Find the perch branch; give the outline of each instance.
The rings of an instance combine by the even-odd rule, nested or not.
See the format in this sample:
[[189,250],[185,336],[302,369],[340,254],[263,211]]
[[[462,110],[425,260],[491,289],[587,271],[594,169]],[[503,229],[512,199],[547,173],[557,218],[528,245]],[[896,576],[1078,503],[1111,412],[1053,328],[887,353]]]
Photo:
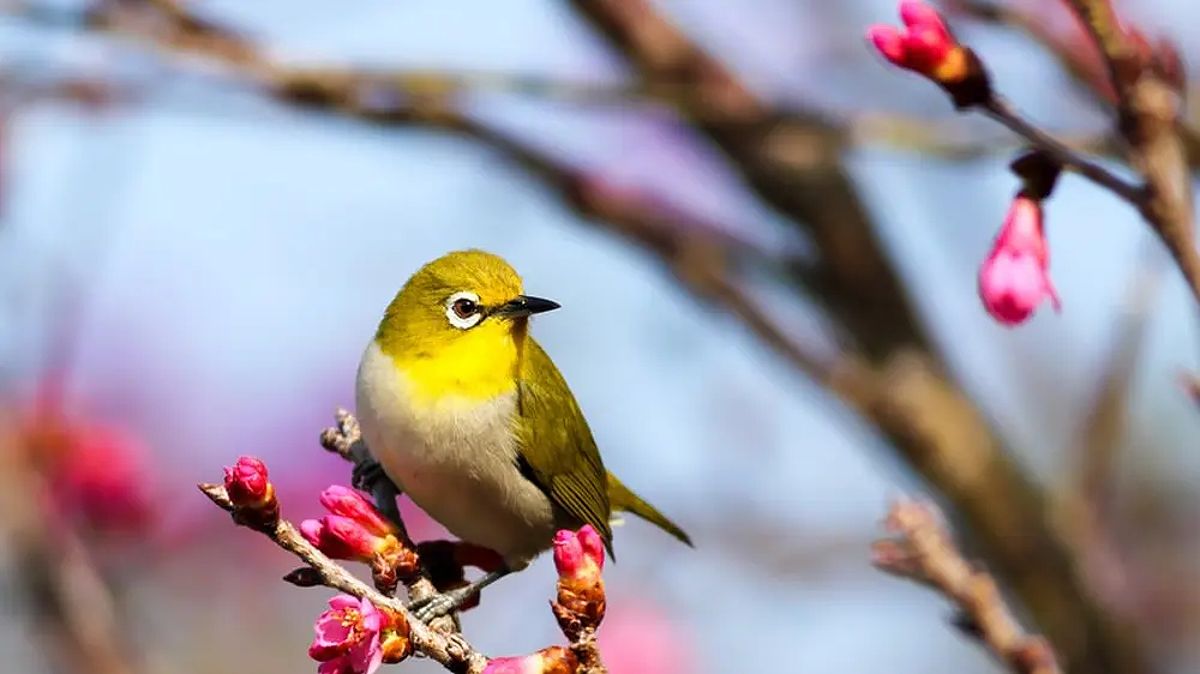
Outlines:
[[1061,674],[1052,647],[1043,637],[1026,634],[1005,604],[997,583],[990,575],[967,562],[957,549],[936,507],[929,502],[903,500],[892,506],[884,526],[897,537],[877,541],[873,547],[873,564],[881,570],[928,585],[954,603],[959,613],[954,622],[965,633],[979,640],[1016,674]]
[[[280,519],[271,529],[261,531],[280,547],[296,556],[317,572],[322,585],[359,598],[366,598],[377,607],[387,609],[406,620],[414,650],[424,654],[451,671],[479,674],[486,664],[486,658],[471,647],[459,634],[447,635],[434,630],[412,617],[401,601],[384,595],[360,580],[309,543],[290,522]],[[201,491],[219,507],[231,513],[235,510],[222,485],[200,485]]]

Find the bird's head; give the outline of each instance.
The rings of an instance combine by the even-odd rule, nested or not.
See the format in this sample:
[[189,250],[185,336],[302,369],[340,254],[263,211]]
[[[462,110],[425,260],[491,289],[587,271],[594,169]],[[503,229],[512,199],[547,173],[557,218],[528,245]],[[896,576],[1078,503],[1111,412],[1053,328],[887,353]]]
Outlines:
[[449,253],[425,265],[411,277],[389,306],[376,337],[386,352],[407,359],[433,359],[445,357],[492,360],[498,363],[505,360],[501,351],[518,348],[527,330],[527,318],[531,315],[559,308],[554,301],[524,295],[521,278],[511,266],[499,256],[479,250],[468,250]]

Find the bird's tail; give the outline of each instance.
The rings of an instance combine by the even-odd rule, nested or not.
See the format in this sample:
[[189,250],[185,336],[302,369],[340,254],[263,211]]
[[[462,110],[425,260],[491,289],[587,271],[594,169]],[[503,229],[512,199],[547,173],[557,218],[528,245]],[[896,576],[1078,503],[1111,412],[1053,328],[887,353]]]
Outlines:
[[689,546],[693,546],[691,539],[684,531],[664,515],[629,489],[617,478],[610,472],[608,476],[608,494],[612,510],[629,512],[655,525]]

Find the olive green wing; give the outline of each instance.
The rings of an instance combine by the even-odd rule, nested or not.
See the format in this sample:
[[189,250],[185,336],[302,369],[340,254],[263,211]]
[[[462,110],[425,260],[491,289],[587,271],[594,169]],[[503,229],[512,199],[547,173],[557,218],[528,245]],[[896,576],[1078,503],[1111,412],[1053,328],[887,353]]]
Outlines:
[[518,402],[516,429],[521,468],[551,499],[579,521],[592,525],[602,536],[611,551],[610,505],[607,487],[607,474],[595,442],[581,410],[562,375],[542,348],[531,338],[527,337],[518,380]]

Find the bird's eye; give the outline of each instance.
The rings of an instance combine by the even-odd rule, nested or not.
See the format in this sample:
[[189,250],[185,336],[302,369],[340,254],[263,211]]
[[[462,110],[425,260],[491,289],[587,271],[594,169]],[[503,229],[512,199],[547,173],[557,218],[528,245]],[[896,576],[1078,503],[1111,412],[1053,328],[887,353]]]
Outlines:
[[461,330],[465,330],[475,326],[482,320],[484,316],[479,303],[479,297],[475,293],[467,291],[461,291],[455,293],[446,299],[445,304],[446,317],[452,326]]
[[455,313],[459,318],[465,319],[469,318],[472,314],[476,313],[478,309],[476,302],[466,298],[460,298],[454,302],[452,306]]

